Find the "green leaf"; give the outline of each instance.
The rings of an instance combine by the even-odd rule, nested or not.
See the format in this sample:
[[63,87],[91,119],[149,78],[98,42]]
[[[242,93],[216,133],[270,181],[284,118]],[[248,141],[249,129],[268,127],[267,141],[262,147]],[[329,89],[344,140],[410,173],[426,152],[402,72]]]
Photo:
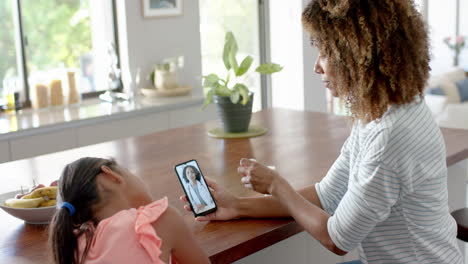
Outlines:
[[216,88],[211,88],[213,89],[210,89],[206,96],[204,103],[202,107],[202,111],[204,109],[212,102],[214,93],[215,93]]
[[232,32],[227,32],[225,38],[225,42],[223,52],[223,61],[227,70],[229,70],[233,67],[230,63],[230,56],[231,56],[235,57],[237,53],[238,49],[237,43],[234,36]]
[[238,65],[235,55],[232,53],[230,53],[229,56],[229,62],[231,66],[235,73],[236,72],[237,72],[239,66]]
[[227,87],[222,85],[218,85],[218,86],[215,91],[215,94],[221,96],[229,97],[232,93],[232,91],[228,88]]
[[247,72],[250,68],[252,64],[254,59],[250,56],[247,56],[241,63],[241,64],[237,70],[236,72],[236,76],[241,76]]
[[264,64],[263,64],[258,67],[257,67],[256,71],[262,74],[270,74],[281,71],[284,68],[278,64],[272,63],[266,63]]
[[236,91],[232,92],[232,93],[230,97],[230,99],[233,104],[237,104],[238,103],[240,99],[240,95],[239,91]]
[[230,71],[228,71],[225,83],[226,87],[227,86],[230,80],[230,75],[231,77]]
[[221,79],[215,74],[209,74],[211,75],[203,76],[204,80],[203,85],[203,87],[215,87],[218,82]]
[[235,85],[233,89],[239,92],[242,98],[242,102],[241,103],[242,105],[246,105],[249,101],[250,98],[249,93],[250,93],[248,87],[243,84],[239,83]]
[[230,43],[231,43],[230,48],[230,54],[231,54],[235,57],[236,57],[238,50],[238,45],[234,35],[232,32],[228,32],[227,35],[229,35]]
[[150,73],[150,77],[151,85],[154,85],[155,81],[155,71],[154,70]]
[[229,61],[230,47],[230,43],[227,42],[227,39],[226,42],[224,46],[223,55],[223,61],[225,66],[227,70],[230,70],[231,67]]

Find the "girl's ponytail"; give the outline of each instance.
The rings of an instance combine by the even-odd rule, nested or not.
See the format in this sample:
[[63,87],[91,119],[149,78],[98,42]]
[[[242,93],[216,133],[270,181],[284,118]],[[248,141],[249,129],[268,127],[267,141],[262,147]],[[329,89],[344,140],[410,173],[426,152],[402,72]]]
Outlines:
[[52,254],[54,263],[60,264],[65,263],[77,263],[78,258],[77,253],[78,244],[77,238],[74,231],[75,229],[73,222],[68,210],[65,208],[58,208],[56,213],[53,218],[50,225],[49,242],[51,246]]

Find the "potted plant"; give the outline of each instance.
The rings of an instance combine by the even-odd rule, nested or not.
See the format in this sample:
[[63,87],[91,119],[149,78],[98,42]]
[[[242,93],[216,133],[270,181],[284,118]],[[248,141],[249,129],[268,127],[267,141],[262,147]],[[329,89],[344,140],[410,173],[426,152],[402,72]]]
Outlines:
[[[250,70],[254,60],[252,56],[246,56],[239,65],[236,57],[238,50],[238,46],[235,38],[232,32],[226,32],[225,41],[222,58],[226,69],[226,73],[225,78],[221,78],[216,74],[212,73],[203,77],[203,87],[208,89],[203,107],[204,108],[209,104],[213,102],[217,105],[218,114],[221,120],[224,131],[230,133],[239,133],[248,131],[252,110],[253,94],[245,84],[240,81],[241,76],[244,80],[247,75],[252,73]],[[254,71],[263,74],[271,74],[283,70],[280,65],[273,63],[266,63],[257,67]]]

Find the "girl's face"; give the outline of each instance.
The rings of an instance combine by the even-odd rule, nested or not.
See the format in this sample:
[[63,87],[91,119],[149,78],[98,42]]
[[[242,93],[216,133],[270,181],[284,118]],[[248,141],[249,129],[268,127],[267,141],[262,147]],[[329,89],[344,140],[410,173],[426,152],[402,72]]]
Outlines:
[[195,182],[196,180],[196,174],[191,167],[188,167],[186,171],[187,177],[191,180],[189,181]]
[[325,87],[329,89],[331,93],[334,97],[338,97],[338,95],[335,89],[334,88],[333,82],[334,80],[334,76],[329,65],[329,61],[327,57],[321,54],[320,53],[315,63],[314,68],[315,73],[320,74],[321,76],[322,82],[324,83]]

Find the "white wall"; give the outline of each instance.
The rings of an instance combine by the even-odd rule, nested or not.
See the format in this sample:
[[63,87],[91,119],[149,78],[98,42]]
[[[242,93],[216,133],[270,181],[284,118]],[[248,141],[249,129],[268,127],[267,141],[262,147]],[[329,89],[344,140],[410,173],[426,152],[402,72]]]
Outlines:
[[302,98],[304,97],[304,71],[302,63],[303,50],[302,49],[302,37],[301,18],[302,5],[301,0],[290,0],[287,5],[280,1],[270,1],[270,35],[271,61],[281,64],[285,68],[279,73],[272,75],[272,106],[277,107],[299,110],[304,110],[304,102]]
[[272,76],[272,106],[300,110],[315,111],[326,112],[326,94],[325,89],[319,75],[315,74],[313,68],[319,52],[316,48],[311,47],[308,33],[303,30],[301,19],[301,15],[303,10],[310,0],[290,0],[286,6],[282,1],[271,0],[270,3],[270,20],[271,60],[284,66],[283,71]]
[[[142,71],[142,77],[146,77],[155,63],[169,57],[183,55],[185,60],[185,66],[183,70],[179,75],[179,83],[184,84],[193,85],[193,94],[198,95],[202,95],[201,82],[201,58],[200,35],[199,3],[198,0],[187,0],[183,1],[183,13],[181,16],[150,18],[144,18],[142,10],[142,0],[118,0],[117,6],[118,12],[119,34],[119,41],[121,53],[122,70],[129,69],[134,70],[139,67]],[[150,82],[142,78],[143,86],[149,86]]]

